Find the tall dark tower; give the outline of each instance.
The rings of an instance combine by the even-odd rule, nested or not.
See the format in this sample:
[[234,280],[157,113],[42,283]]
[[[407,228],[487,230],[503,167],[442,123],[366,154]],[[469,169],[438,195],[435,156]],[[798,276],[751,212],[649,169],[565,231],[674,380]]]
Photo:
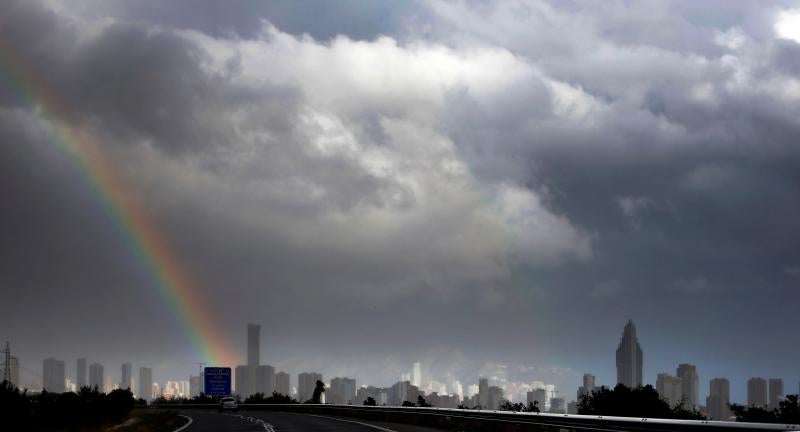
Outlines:
[[87,362],[86,358],[78,358],[76,362],[76,384],[78,391],[79,389],[88,385],[87,378]]
[[629,320],[624,329],[616,354],[617,382],[622,384],[630,388],[639,388],[642,384],[642,374],[643,354],[636,335],[636,329],[632,320]]
[[247,366],[253,367],[257,367],[260,363],[260,325],[254,324],[247,324]]
[[10,382],[12,381],[11,372],[11,364],[10,345],[7,340],[6,346],[3,352],[4,356],[3,369],[2,381],[6,381]]

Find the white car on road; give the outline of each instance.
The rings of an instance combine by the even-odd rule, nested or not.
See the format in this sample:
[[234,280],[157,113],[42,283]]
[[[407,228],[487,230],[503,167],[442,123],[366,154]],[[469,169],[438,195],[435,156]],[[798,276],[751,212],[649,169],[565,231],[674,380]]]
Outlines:
[[224,397],[220,399],[218,411],[221,412],[225,410],[230,410],[234,411],[234,412],[238,410],[238,404],[235,398],[231,397]]

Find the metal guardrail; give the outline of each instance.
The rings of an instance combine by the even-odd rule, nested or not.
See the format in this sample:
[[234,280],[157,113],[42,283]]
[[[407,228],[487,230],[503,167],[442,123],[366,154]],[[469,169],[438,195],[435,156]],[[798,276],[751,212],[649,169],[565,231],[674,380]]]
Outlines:
[[[241,410],[290,412],[297,413],[353,417],[370,420],[425,425],[448,429],[465,430],[538,431],[580,432],[587,431],[606,432],[682,431],[696,432],[788,431],[800,432],[800,425],[690,420],[681,420],[585,415],[519,412],[439,408],[303,404],[238,404]],[[199,404],[164,404],[153,407],[180,409],[217,409],[217,405]]]

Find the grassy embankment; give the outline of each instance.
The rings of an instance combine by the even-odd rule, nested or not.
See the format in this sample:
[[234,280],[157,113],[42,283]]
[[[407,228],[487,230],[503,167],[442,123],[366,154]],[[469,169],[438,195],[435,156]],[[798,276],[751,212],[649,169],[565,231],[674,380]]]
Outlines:
[[104,432],[171,432],[186,423],[187,419],[178,415],[176,411],[163,410],[135,410],[131,412],[129,420],[122,424],[114,427],[105,429]]

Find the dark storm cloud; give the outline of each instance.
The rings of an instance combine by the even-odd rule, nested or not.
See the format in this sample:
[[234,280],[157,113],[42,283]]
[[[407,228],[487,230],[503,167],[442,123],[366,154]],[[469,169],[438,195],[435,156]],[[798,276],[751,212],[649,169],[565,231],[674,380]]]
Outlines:
[[[657,39],[658,32],[637,33],[628,25],[616,27],[610,38],[592,39],[581,28],[558,41],[559,51],[541,50],[543,27],[563,25],[563,21],[598,22],[609,25],[602,11],[576,9],[571,17],[545,7],[542,16],[513,21],[500,5],[480,14],[493,17],[487,27],[510,28],[509,34],[499,31],[488,36],[516,35],[507,41],[517,51],[531,55],[553,79],[563,79],[594,97],[603,107],[581,121],[560,122],[539,105],[501,117],[504,123],[492,121],[493,111],[470,110],[462,100],[455,104],[452,133],[470,148],[468,155],[485,154],[492,147],[494,157],[477,161],[477,172],[489,176],[513,173],[550,189],[553,206],[583,228],[598,233],[595,256],[576,273],[538,269],[525,274],[531,284],[555,285],[550,298],[561,296],[564,306],[535,308],[545,320],[556,319],[567,303],[577,316],[589,314],[602,322],[614,322],[622,310],[657,327],[656,334],[668,340],[653,347],[652,374],[682,358],[661,351],[681,349],[685,356],[697,356],[710,337],[702,329],[737,326],[750,303],[758,310],[771,303],[777,315],[765,316],[756,311],[749,328],[716,334],[713,340],[725,342],[720,351],[756,360],[764,349],[788,355],[793,349],[776,341],[761,343],[754,328],[779,327],[798,300],[796,284],[779,271],[784,263],[797,261],[797,231],[791,226],[800,213],[798,197],[797,94],[789,72],[795,41],[770,39],[769,10],[762,9],[743,22],[710,22],[705,14],[684,17],[685,5],[671,3],[668,20],[659,22],[672,36],[670,22],[692,20],[693,34],[706,36],[687,45],[678,38]],[[443,15],[464,25],[466,33],[484,32],[457,8],[443,5]],[[634,27],[643,26],[667,5],[659,2],[656,14],[637,12],[639,5],[624,9]],[[583,329],[580,320],[569,320],[564,329],[566,350],[572,350]],[[506,164],[496,164],[498,144],[512,151],[505,156]],[[599,291],[615,298],[614,303],[592,301]],[[760,369],[791,370],[773,363]],[[589,291],[591,301],[583,303],[581,293]],[[478,134],[463,125],[479,125]],[[726,320],[726,312],[734,312],[738,318]],[[716,375],[729,365],[717,365]],[[673,312],[684,315],[679,321]]]
[[[798,349],[763,336],[784,323],[798,301],[797,278],[800,207],[798,42],[775,37],[773,23],[784,4],[725,3],[725,9],[704,2],[576,4],[523,2],[348,3],[335,9],[330,2],[250,3],[79,2],[70,10],[57,3],[13,2],[0,19],[0,37],[22,54],[67,101],[78,121],[94,133],[200,283],[199,289],[234,344],[242,347],[245,321],[264,323],[270,361],[298,373],[301,366],[388,384],[415,358],[428,362],[443,381],[448,373],[471,384],[482,367],[516,395],[537,379],[558,384],[569,393],[580,371],[594,371],[605,384],[613,380],[612,355],[623,321],[635,318],[646,353],[646,381],[681,362],[698,362],[702,380],[721,374],[741,383],[749,373],[797,377],[789,361]],[[165,374],[188,370],[178,364],[189,357],[181,333],[92,200],[68,158],[54,150],[40,114],[6,89],[0,93],[1,181],[4,190],[2,287],[26,287],[13,313],[2,318],[25,339],[23,352],[34,358],[57,354],[71,359],[113,339],[105,357],[113,363],[139,352],[136,362],[160,362]],[[42,345],[55,325],[79,342]],[[360,371],[347,368],[355,356],[377,366]],[[35,313],[42,317],[40,326],[20,325]],[[763,361],[763,350],[778,354]]]
[[[245,109],[258,104],[261,121],[269,123],[275,129],[281,129],[298,96],[291,89],[263,87],[256,94],[250,89],[240,88],[226,81],[226,75],[236,72],[236,58],[219,70],[212,71],[203,69],[207,54],[195,45],[169,31],[152,30],[143,24],[113,23],[99,28],[97,34],[83,34],[75,23],[61,23],[49,12],[32,13],[29,7],[24,7],[22,24],[13,14],[6,15],[2,36],[52,87],[72,113],[86,123],[92,123],[117,142],[137,143],[146,142],[169,151],[194,150],[227,145],[231,132],[221,113]],[[18,95],[9,95],[9,100],[18,104]],[[43,33],[30,29],[46,29]]]

